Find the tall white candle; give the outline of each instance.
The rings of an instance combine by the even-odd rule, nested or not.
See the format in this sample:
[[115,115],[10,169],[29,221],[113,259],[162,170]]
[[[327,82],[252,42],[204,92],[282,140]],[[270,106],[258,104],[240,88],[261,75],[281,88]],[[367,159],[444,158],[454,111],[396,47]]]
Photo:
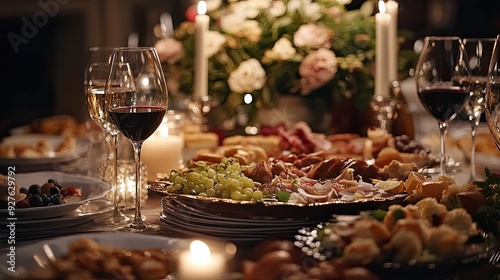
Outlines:
[[169,129],[167,123],[163,122],[154,134],[152,135],[143,143],[141,151],[141,160],[147,165],[148,171],[148,181],[153,182],[159,177],[165,176],[172,170],[178,170],[182,164],[183,156],[184,140],[181,135],[177,135],[169,134]]
[[202,98],[208,94],[208,57],[206,53],[207,39],[208,32],[209,26],[209,16],[205,14],[207,9],[207,5],[205,1],[200,1],[198,5],[198,14],[195,18],[195,60],[194,77],[195,75],[194,84],[194,98]]
[[391,15],[386,13],[385,5],[383,1],[381,0],[379,2],[379,9],[380,13],[375,14],[376,24],[376,62],[375,85],[375,95],[385,96],[389,96],[389,53],[389,37],[390,29]]
[[385,3],[387,12],[391,15],[390,31],[389,38],[389,80],[390,82],[398,80],[398,24],[398,6],[399,6],[397,2],[393,0],[390,0]]

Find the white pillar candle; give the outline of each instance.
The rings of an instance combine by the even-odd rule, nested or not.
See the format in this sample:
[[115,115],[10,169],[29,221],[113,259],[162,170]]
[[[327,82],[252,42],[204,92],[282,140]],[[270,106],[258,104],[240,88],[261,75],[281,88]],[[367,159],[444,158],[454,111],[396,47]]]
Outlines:
[[386,13],[385,8],[385,3],[381,0],[379,3],[379,7],[380,13],[375,14],[376,24],[376,55],[375,92],[375,96],[389,96],[389,36],[389,31],[391,19],[391,15]]
[[195,75],[194,84],[194,98],[201,98],[208,95],[208,57],[206,52],[207,44],[207,38],[210,20],[209,16],[205,14],[207,9],[207,5],[205,1],[200,1],[198,5],[198,14],[195,18],[195,60],[194,77]]
[[203,242],[195,239],[190,245],[190,250],[180,253],[178,272],[180,280],[209,280],[222,279],[223,275],[225,272],[225,258],[220,254],[211,252],[208,246]]
[[147,165],[148,171],[148,181],[153,182],[159,177],[165,176],[172,170],[179,169],[183,159],[184,138],[180,135],[169,134],[169,130],[166,120],[159,127],[155,133],[145,141],[143,143],[141,151],[141,160]]
[[389,80],[390,82],[398,80],[398,24],[398,5],[397,1],[390,0],[385,3],[387,12],[391,15],[390,31],[389,36]]

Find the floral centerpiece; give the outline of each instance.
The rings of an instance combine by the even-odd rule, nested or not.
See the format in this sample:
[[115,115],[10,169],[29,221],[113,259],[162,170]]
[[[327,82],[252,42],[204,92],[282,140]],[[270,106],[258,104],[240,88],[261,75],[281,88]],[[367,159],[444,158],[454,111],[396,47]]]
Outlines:
[[[327,109],[333,108],[329,104],[336,104],[347,98],[351,99],[356,108],[362,109],[367,107],[372,96],[374,84],[372,71],[375,43],[374,3],[370,1],[365,2],[360,9],[347,11],[346,6],[351,0],[248,0],[244,1],[230,0],[207,0],[207,14],[211,17],[208,48],[209,62],[209,93],[220,101],[220,109],[224,111],[226,119],[230,119],[242,111],[249,117],[246,121],[250,123],[256,120],[260,110],[275,107],[281,95],[296,95],[315,102]],[[165,38],[158,41],[155,46],[167,67],[167,77],[171,92],[193,93],[194,37],[194,11],[190,9],[187,13],[188,20],[182,23],[175,32],[174,38]]]

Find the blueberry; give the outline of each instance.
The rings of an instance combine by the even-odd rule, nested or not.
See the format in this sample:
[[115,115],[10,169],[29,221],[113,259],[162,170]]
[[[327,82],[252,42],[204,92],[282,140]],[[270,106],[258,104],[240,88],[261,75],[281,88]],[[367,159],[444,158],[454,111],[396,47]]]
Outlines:
[[29,186],[29,193],[33,195],[34,194],[41,194],[41,189],[40,185],[36,184]]
[[29,194],[29,193],[28,189],[24,188],[26,187],[21,187],[19,191],[21,192],[19,193],[23,193],[27,195]]
[[59,185],[57,181],[53,179],[48,179],[48,183],[53,183],[55,185]]
[[56,186],[52,186],[54,187],[51,187],[49,191],[50,191],[50,195],[59,194],[60,192],[60,187]]
[[39,207],[44,206],[44,204],[42,196],[38,194],[32,194],[29,201],[30,205],[34,207]]
[[53,205],[59,205],[63,203],[63,196],[60,194],[54,194],[50,196],[51,201]]
[[42,200],[43,200],[43,204],[44,206],[48,206],[51,202],[52,204],[51,198],[50,198],[45,194],[41,194]]

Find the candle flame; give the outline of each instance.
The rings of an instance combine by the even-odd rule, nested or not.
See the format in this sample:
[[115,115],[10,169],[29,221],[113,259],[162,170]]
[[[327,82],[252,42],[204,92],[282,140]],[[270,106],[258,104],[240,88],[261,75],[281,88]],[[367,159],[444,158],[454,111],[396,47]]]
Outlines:
[[205,1],[200,1],[198,5],[198,14],[204,14],[202,15],[206,14],[207,9],[207,5]]
[[190,247],[191,258],[197,262],[203,262],[207,261],[210,257],[210,250],[208,246],[203,242],[199,240],[195,240],[191,242]]
[[380,0],[378,4],[380,13],[386,14],[384,13],[386,13],[386,9],[384,1]]

